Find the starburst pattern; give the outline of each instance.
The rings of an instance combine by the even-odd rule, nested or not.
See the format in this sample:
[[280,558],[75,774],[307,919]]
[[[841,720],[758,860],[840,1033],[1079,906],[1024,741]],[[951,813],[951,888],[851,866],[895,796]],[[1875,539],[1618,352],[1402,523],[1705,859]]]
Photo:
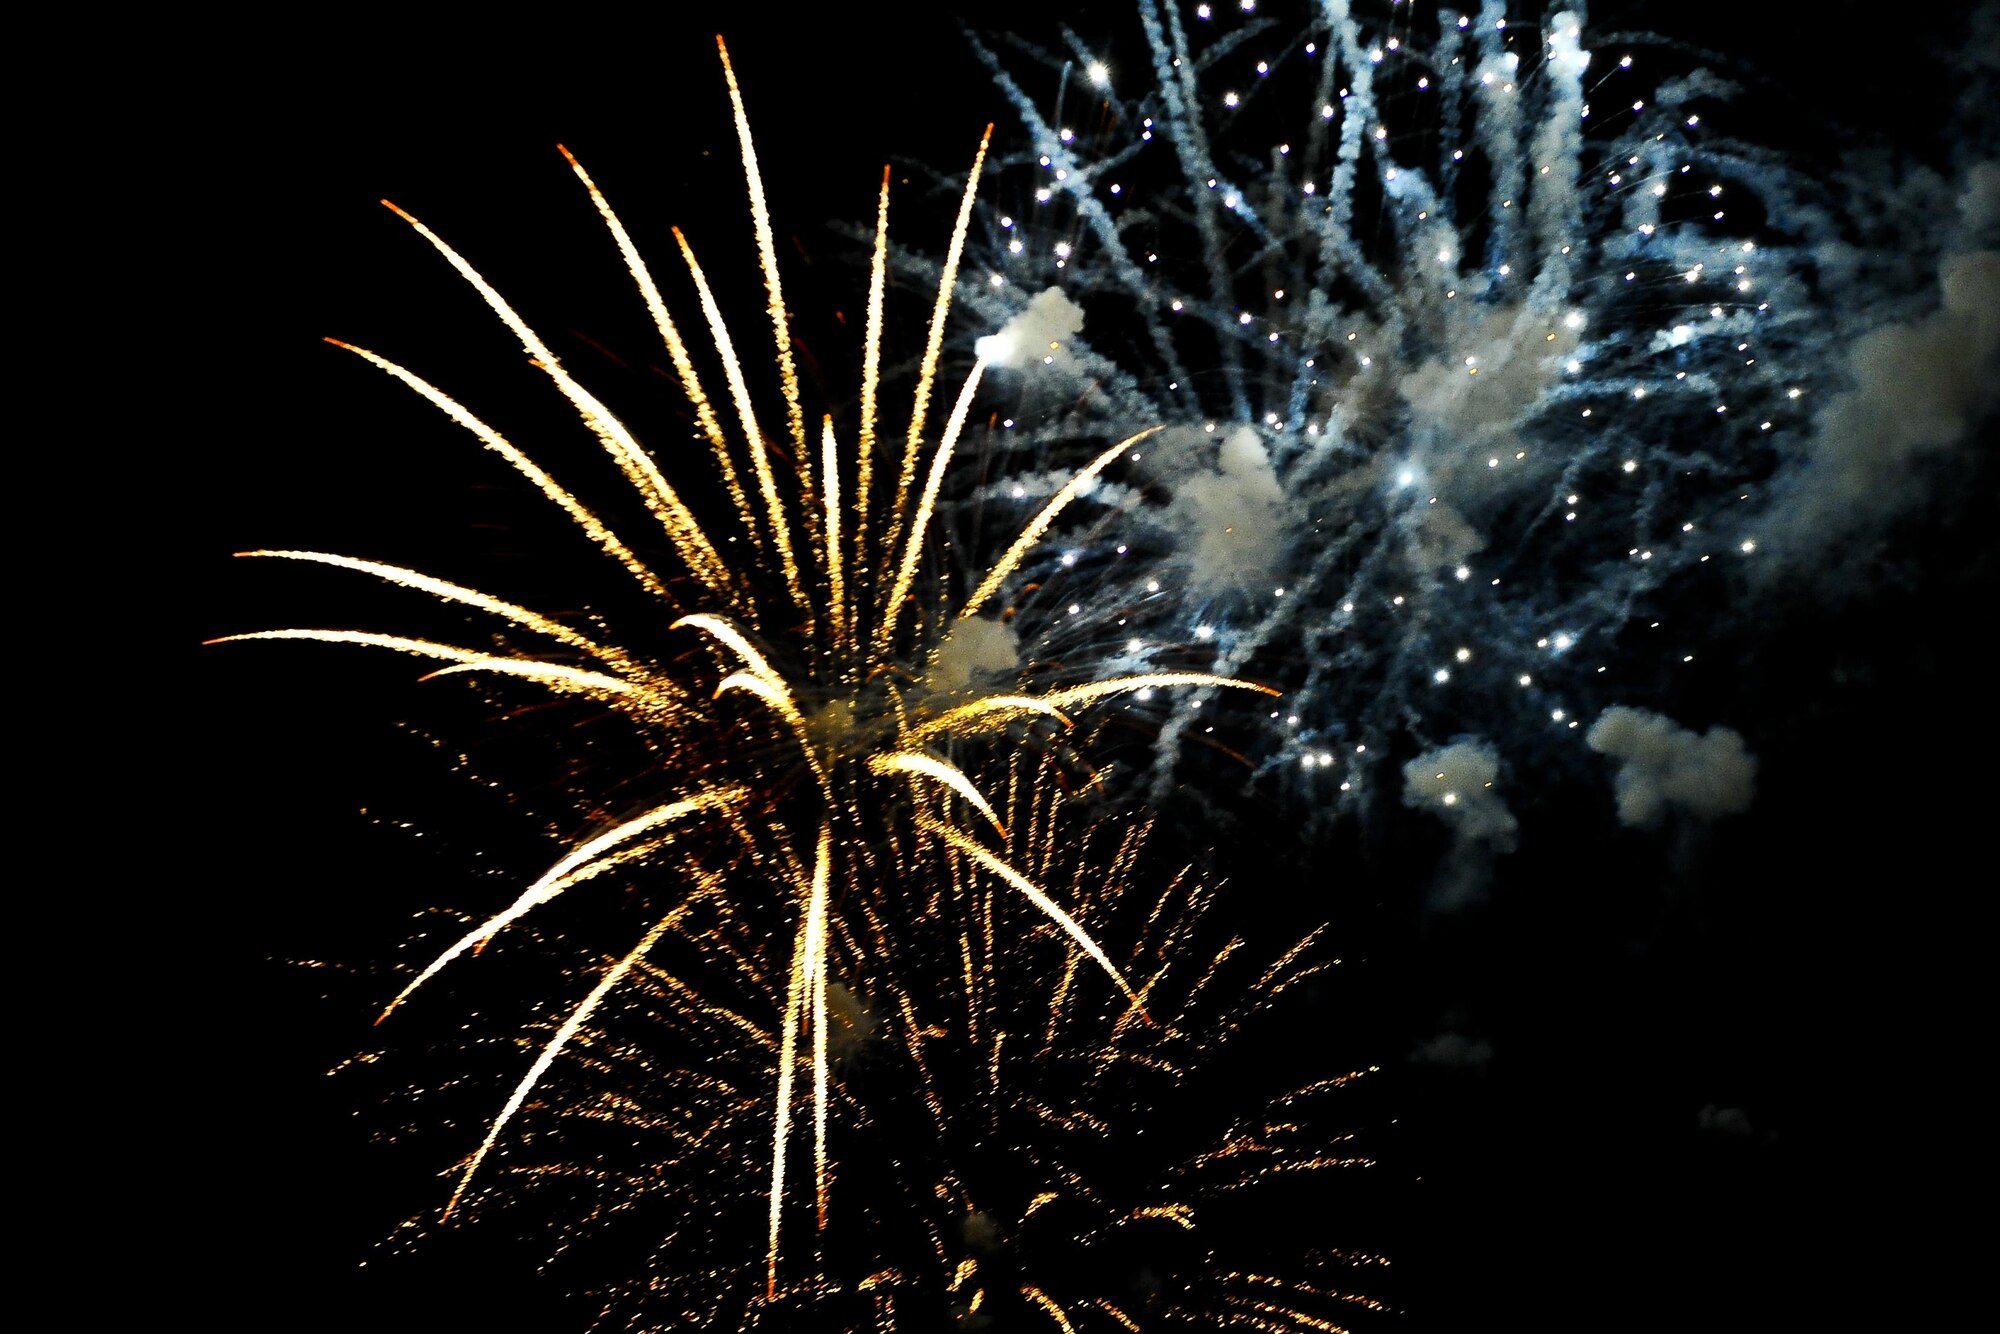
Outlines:
[[[508,629],[490,648],[348,629],[288,629],[233,636],[234,640],[305,640],[388,649],[446,664],[433,673],[521,683],[607,711],[640,729],[654,753],[654,794],[609,805],[509,904],[478,919],[409,980],[381,1012],[384,1021],[441,973],[579,887],[644,881],[649,922],[610,958],[544,1041],[460,1167],[443,1215],[449,1219],[549,1072],[609,998],[644,974],[650,953],[712,898],[789,941],[776,1041],[765,1260],[766,1293],[778,1293],[791,1137],[802,1097],[810,1106],[815,1214],[828,1217],[832,962],[838,945],[868,936],[873,957],[894,960],[907,896],[946,874],[991,879],[1029,904],[1144,1017],[1139,991],[1093,936],[1007,852],[1008,829],[959,760],[961,750],[1070,727],[1074,714],[1121,693],[1189,686],[1266,689],[1200,672],[1131,673],[1041,690],[1026,681],[991,690],[949,665],[965,641],[990,632],[993,595],[1070,497],[1056,497],[962,603],[927,564],[934,510],[985,366],[975,362],[934,440],[930,415],[955,276],[986,145],[974,162],[939,289],[906,433],[891,469],[875,472],[888,193],[885,173],[877,229],[860,423],[845,452],[829,416],[809,441],[767,210],[742,95],[723,51],[765,286],[786,426],[767,435],[715,296],[685,237],[675,234],[726,384],[737,431],[729,434],[651,273],[612,207],[575,158],[564,154],[605,222],[658,329],[705,442],[717,504],[700,504],[465,258],[415,216],[389,205],[475,289],[604,449],[658,527],[650,542],[630,542],[497,430],[414,372],[365,348],[335,343],[418,393],[515,467],[652,600],[683,639],[669,662],[600,625],[587,631],[505,599],[393,564],[298,550],[245,552],[357,572],[493,618]],[[1105,448],[1085,472],[1095,476],[1147,432]],[[668,563],[641,552],[664,540]]]
[[1374,1166],[1354,1130],[1368,1115],[1354,1096],[1368,1069],[1327,1068],[1296,1036],[1342,967],[1321,930],[1260,940],[1230,932],[1216,891],[1191,868],[1165,871],[1151,822],[1108,818],[1101,793],[1066,793],[1053,758],[1029,752],[1015,757],[995,795],[1017,872],[1060,898],[1143,999],[1143,1015],[1091,953],[967,846],[906,868],[913,893],[893,922],[861,917],[832,932],[825,997],[835,1190],[828,1224],[768,1289],[759,1253],[767,1198],[741,1158],[768,1118],[768,1070],[786,1041],[779,1017],[791,1006],[786,972],[763,957],[758,926],[716,879],[695,895],[567,1044],[548,1076],[539,1130],[469,1190],[464,1208],[535,1238],[570,1282],[590,1294],[612,1327],[919,1329],[1015,1320],[1088,1332],[1248,1323],[1273,1330],[1355,1329],[1382,1311],[1388,1261],[1363,1249],[1369,1220],[1356,1207]]
[[[1044,617],[1034,648],[1141,671],[1165,664],[1279,681],[1288,698],[1249,729],[1227,700],[1184,702],[1161,719],[1148,791],[1165,801],[1213,726],[1232,717],[1254,773],[1244,790],[1319,820],[1383,821],[1407,804],[1446,820],[1469,843],[1509,844],[1508,775],[1633,764],[1630,718],[1660,734],[1646,762],[1679,767],[1712,815],[1747,803],[1754,761],[1728,726],[1698,737],[1656,712],[1703,694],[1714,606],[1746,606],[1822,561],[1908,484],[1909,466],[1978,419],[1995,345],[1974,314],[1996,271],[1976,177],[1956,210],[1941,183],[1926,234],[1944,309],[1871,342],[1854,334],[1907,307],[1895,280],[1866,279],[1843,241],[1883,196],[1862,191],[1843,209],[1787,161],[1710,125],[1741,90],[1699,54],[1662,37],[1594,31],[1585,5],[1181,4],[1142,0],[1135,41],[1067,31],[1045,48],[1008,36],[978,47],[1025,129],[1025,145],[1000,155],[1002,190],[963,288],[981,319],[1061,349],[1015,361],[1003,381],[1017,396],[991,447],[1013,462],[975,501],[989,512],[1032,508],[1062,483],[1075,443],[1138,421],[1165,426],[1140,464],[1098,490],[1023,576],[1084,615]],[[1877,363],[1891,349],[1911,369],[1943,347],[1966,391],[1889,387]]]

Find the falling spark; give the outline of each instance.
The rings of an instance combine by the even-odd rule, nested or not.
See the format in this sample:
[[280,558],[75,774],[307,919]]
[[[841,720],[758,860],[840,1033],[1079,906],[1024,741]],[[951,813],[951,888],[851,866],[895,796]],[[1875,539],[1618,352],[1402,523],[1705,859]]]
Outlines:
[[[1387,1306],[1369,1292],[1386,1260],[1329,1246],[1318,1223],[1347,1182],[1374,1169],[1353,1133],[1330,1130],[1364,1071],[1323,1064],[1331,1037],[1297,1038],[1320,1012],[1309,985],[1339,969],[1320,928],[1273,952],[1222,931],[1217,893],[1191,872],[1162,876],[1151,821],[1107,817],[1096,799],[1064,792],[1054,756],[1021,750],[1001,781],[1014,870],[1091,928],[1081,937],[1064,929],[960,834],[911,889],[929,904],[859,921],[857,948],[842,948],[831,901],[841,876],[839,837],[823,830],[792,888],[805,910],[793,930],[794,953],[822,961],[814,971],[743,968],[717,956],[697,986],[670,965],[678,952],[711,957],[740,909],[722,887],[693,901],[631,973],[635,986],[605,1001],[559,1049],[570,1088],[559,1129],[520,1148],[487,1194],[506,1201],[547,1188],[552,1208],[575,1209],[578,1178],[594,1183],[585,1206],[591,1230],[678,1238],[684,1247],[653,1280],[616,1284],[605,1310],[646,1329],[692,1309],[749,1324],[780,1317],[834,1330],[927,1328],[954,1310],[1051,1322],[1058,1309],[1076,1332],[1226,1323],[1254,1300],[1275,1328],[1355,1327]],[[843,1177],[811,1276],[771,1267],[769,1242],[797,1164],[773,1158],[776,1190],[753,1189],[733,1138],[758,1104],[742,1092],[788,1050],[778,1097],[802,1123],[801,1098],[842,1110],[839,1125],[813,1123]],[[1143,1272],[1160,1291],[1144,1310],[1122,1306]],[[767,1243],[753,1264],[740,1242],[754,1232]],[[783,1015],[776,1028],[744,1019],[758,1011]],[[1321,1203],[1301,1217],[1301,1189]]]
[[[660,527],[688,581],[661,578],[601,519],[512,443],[414,373],[354,344],[336,344],[396,378],[506,459],[666,609],[673,631],[698,631],[710,650],[663,664],[637,640],[610,643],[488,593],[390,564],[316,552],[256,551],[245,555],[310,562],[369,576],[490,617],[549,643],[537,651],[506,641],[482,649],[355,630],[286,629],[225,637],[230,640],[307,640],[387,649],[446,662],[433,676],[479,675],[585,697],[638,725],[659,757],[657,777],[671,785],[640,814],[616,818],[576,841],[506,907],[482,919],[417,972],[381,1012],[385,1020],[445,969],[575,887],[617,872],[647,872],[696,885],[606,969],[542,1047],[463,1166],[442,1217],[453,1215],[504,1132],[554,1065],[615,991],[648,971],[647,957],[699,901],[725,900],[735,912],[794,921],[779,1028],[765,1263],[766,1300],[779,1296],[787,1156],[800,1062],[810,1069],[816,1216],[828,1224],[832,953],[867,935],[894,944],[878,881],[885,856],[941,883],[980,874],[1005,883],[1109,976],[1136,1010],[1143,994],[1058,899],[951,814],[950,802],[964,802],[1004,840],[1007,829],[951,747],[1001,739],[1024,717],[1070,728],[1072,711],[1120,695],[1171,687],[1271,690],[1212,672],[1142,672],[1038,691],[1024,678],[1001,690],[933,687],[951,626],[973,622],[1056,515],[1145,431],[1106,451],[1054,498],[956,614],[946,586],[921,581],[938,499],[984,368],[974,364],[934,445],[921,489],[913,494],[961,254],[987,145],[983,137],[961,201],[917,383],[896,486],[877,496],[873,471],[886,247],[886,177],[873,261],[859,451],[844,451],[831,418],[825,421],[815,484],[770,223],[744,102],[725,47],[722,56],[745,172],[792,447],[783,460],[767,445],[726,319],[684,233],[673,232],[729,390],[738,434],[725,432],[658,286],[612,206],[575,156],[562,150],[614,240],[664,343],[730,505],[727,516],[698,514],[616,412],[573,377],[525,319],[443,238],[408,212],[384,201],[468,282],[572,407]],[[841,494],[850,476],[856,517],[850,533],[841,522]],[[797,867],[795,848],[813,846],[810,872]]]
[[[1590,719],[1615,705],[1655,700],[1703,660],[1682,637],[1636,635],[1668,604],[1686,635],[1756,587],[1719,587],[1721,564],[1768,559],[1773,526],[1799,543],[1865,505],[1843,492],[1872,464],[1830,453],[1816,473],[1811,389],[1839,380],[1855,337],[1910,303],[1899,293],[1832,277],[1867,218],[1803,225],[1833,202],[1782,155],[1716,138],[1690,102],[1731,96],[1723,69],[1686,71],[1686,50],[1663,38],[1600,34],[1579,5],[1511,5],[1506,24],[1404,5],[1201,6],[1141,0],[1133,37],[1151,70],[1124,61],[1115,89],[1072,78],[1103,54],[1084,33],[1042,50],[1022,40],[976,48],[1021,122],[1017,142],[994,149],[1001,194],[982,218],[995,284],[968,284],[963,300],[992,329],[1073,314],[1058,355],[1027,360],[994,386],[1012,394],[990,482],[961,501],[967,515],[1017,514],[1065,485],[1067,459],[1143,427],[1159,430],[1130,476],[1102,484],[1084,519],[1039,525],[1062,543],[1005,568],[1086,608],[1074,625],[1049,616],[1037,645],[1052,658],[1084,657],[1109,635],[1093,609],[1117,608],[1127,670],[1183,664],[1283,684],[1289,707],[1266,728],[1236,709],[1252,802],[1281,801],[1302,822],[1391,819],[1406,806],[1382,766],[1458,734],[1491,740],[1515,770],[1605,769],[1580,741]],[[1157,803],[1207,800],[1214,784],[1185,784],[1214,717],[1207,688],[1163,718],[1151,765],[1125,774]],[[1969,179],[1962,223],[1939,217],[1925,242],[1994,272]],[[1971,329],[1979,296],[1919,327]],[[1766,213],[1716,213],[1718,199],[1748,196]],[[1557,626],[1569,636],[1560,663],[1536,647]],[[1556,736],[1543,724],[1558,707],[1584,727]],[[1973,346],[1950,355],[1975,379]],[[1240,81],[1255,62],[1255,99]]]

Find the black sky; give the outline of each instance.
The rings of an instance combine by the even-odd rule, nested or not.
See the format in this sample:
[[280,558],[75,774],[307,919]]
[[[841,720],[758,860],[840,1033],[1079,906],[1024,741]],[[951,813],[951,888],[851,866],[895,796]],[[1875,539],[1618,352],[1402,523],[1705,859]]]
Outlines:
[[[1252,823],[1209,852],[1235,884],[1307,886],[1352,933],[1359,975],[1325,1022],[1383,1067],[1397,1124],[1376,1126],[1384,1170],[1407,1182],[1380,1222],[1409,1330],[1468,1331],[1496,1321],[1575,1329],[1788,1328],[1888,1293],[1934,1301],[1964,1244],[1926,1233],[1920,1195],[1971,1170],[1960,1072],[1991,1044],[1969,1034],[1991,863],[1978,838],[1991,798],[1994,471],[1989,457],[1967,494],[1891,534],[1894,580],[1834,608],[1799,603],[1716,645],[1743,675],[1742,700],[1788,700],[1764,739],[1756,807],[1707,831],[1621,832],[1582,794],[1557,792],[1476,909],[1443,918],[1422,908],[1438,846],[1302,845]],[[337,335],[465,384],[511,356],[505,333],[377,197],[393,198],[468,252],[512,300],[590,338],[643,382],[644,313],[554,146],[569,145],[633,224],[682,226],[747,297],[748,227],[712,31],[727,35],[757,131],[794,302],[854,306],[853,247],[827,227],[868,216],[881,163],[908,159],[958,174],[988,119],[1012,126],[950,17],[788,16],[723,10],[650,16],[630,31],[596,14],[531,28],[484,16],[459,40],[341,11],[270,35],[289,57],[241,63],[202,56],[164,102],[217,185],[185,206],[200,219],[167,282],[198,303],[236,387],[197,386],[205,417],[190,439],[196,611],[179,640],[296,623],[305,585],[320,620],[381,626],[377,593],[227,558],[232,549],[280,547],[347,551],[468,579],[548,579],[505,471],[387,382],[319,340]],[[535,855],[533,830],[508,831],[395,723],[467,726],[472,715],[424,714],[406,665],[309,646],[205,648],[195,672],[193,834],[179,854],[213,886],[174,923],[195,976],[167,1014],[138,1014],[192,1120],[179,1146],[151,1145],[161,1206],[182,1304],[212,1328],[583,1329],[586,1315],[537,1282],[505,1240],[472,1234],[413,1262],[385,1262],[371,1247],[436,1186],[437,1162],[369,1144],[367,1132],[397,1119],[320,1072],[367,1043],[370,992],[287,960],[387,961],[417,906],[459,900],[473,856]],[[1729,7],[1657,6],[1649,21],[1749,55],[1789,93],[1761,92],[1780,133],[1803,138],[1833,113],[1922,153],[1936,86],[1892,55],[1870,57],[1877,102],[1784,39],[1810,21],[1883,28],[1880,7],[1779,5],[1747,29]],[[902,236],[935,247],[943,206],[919,173],[897,166]],[[1492,1047],[1484,1068],[1413,1064],[1412,1051],[1450,1031]],[[480,412],[547,414],[534,385],[492,375]],[[833,384],[847,379],[852,332],[827,322],[807,342]],[[974,26],[1047,31],[1049,7],[972,14]],[[1066,7],[1077,30],[1131,29],[1120,5]]]

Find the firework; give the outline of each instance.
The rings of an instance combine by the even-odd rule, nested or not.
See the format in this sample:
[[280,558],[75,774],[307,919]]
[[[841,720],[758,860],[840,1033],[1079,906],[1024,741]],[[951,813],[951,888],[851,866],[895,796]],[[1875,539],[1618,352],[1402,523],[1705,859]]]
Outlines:
[[[1381,819],[1405,804],[1446,819],[1467,845],[1509,846],[1508,772],[1603,764],[1578,743],[1631,763],[1592,723],[1617,705],[1646,709],[1679,755],[1711,754],[1724,768],[1680,783],[1740,798],[1681,806],[1701,817],[1743,808],[1754,761],[1726,726],[1701,739],[1657,712],[1702,696],[1717,605],[1754,605],[1775,570],[1824,564],[1830,513],[1851,533],[1905,486],[1902,471],[1978,419],[1969,397],[1889,408],[1882,355],[1915,375],[1933,354],[1981,386],[1996,345],[1972,313],[1997,270],[1975,178],[1957,205],[1946,182],[1928,186],[1926,234],[1944,309],[1863,339],[1848,332],[1910,310],[1890,293],[1932,290],[1929,272],[1868,282],[1839,237],[1889,195],[1886,184],[1840,213],[1801,171],[1708,125],[1738,89],[1665,38],[1595,39],[1583,5],[1484,5],[1462,13],[1406,4],[1182,5],[1143,0],[1135,43],[1112,49],[1067,31],[1053,50],[1012,39],[978,49],[1020,114],[1026,145],[999,155],[1005,202],[981,215],[986,247],[968,267],[964,299],[989,324],[1062,331],[1060,351],[1025,361],[1003,381],[1017,399],[991,444],[1014,465],[976,498],[987,514],[1034,506],[1058,485],[1071,438],[1160,423],[1144,460],[1092,498],[1120,521],[1106,542],[1075,514],[1027,575],[1082,617],[1044,616],[1036,649],[1139,671],[1165,664],[1283,682],[1289,697],[1248,740],[1252,793],[1283,796],[1311,819]],[[1219,713],[1203,695],[1174,709],[1158,729],[1149,792],[1164,801]],[[1900,463],[1861,457],[1864,420]]]
[[1328,1129],[1366,1114],[1349,1100],[1365,1071],[1325,1067],[1338,1040],[1297,1041],[1340,967],[1320,931],[1274,945],[1229,933],[1211,888],[1190,868],[1164,875],[1148,822],[1102,818],[1102,798],[1066,794],[1047,756],[1015,759],[997,797],[1018,872],[1057,893],[1144,1000],[1145,1019],[1085,947],[985,866],[978,848],[952,849],[919,881],[888,939],[882,921],[855,919],[829,952],[829,1065],[839,1121],[832,1137],[841,1182],[830,1223],[768,1290],[758,1255],[766,1199],[740,1164],[740,1146],[766,1119],[768,1070],[786,1038],[772,1018],[788,1006],[786,973],[759,962],[755,929],[718,888],[665,930],[652,955],[569,1043],[551,1076],[556,1133],[542,1133],[474,1187],[468,1205],[546,1234],[548,1250],[621,1327],[916,1329],[1025,1320],[1083,1331],[1247,1322],[1274,1330],[1353,1329],[1381,1311],[1386,1261],[1353,1245],[1367,1225],[1351,1188],[1373,1167],[1354,1133]]
[[[728,393],[726,410],[710,399],[694,354],[618,215],[575,158],[564,154],[602,217],[656,325],[690,405],[709,466],[697,489],[648,450],[465,258],[415,216],[388,204],[476,290],[613,461],[657,528],[633,542],[496,429],[416,373],[365,348],[329,340],[412,389],[514,467],[644,594],[676,638],[663,649],[652,635],[543,615],[498,596],[392,564],[310,551],[245,552],[359,573],[492,618],[502,629],[482,646],[349,629],[285,629],[229,637],[235,640],[304,640],[387,649],[444,664],[431,675],[477,677],[494,690],[529,686],[631,723],[652,753],[646,773],[603,802],[541,875],[442,949],[387,1002],[378,1023],[423,993],[429,981],[574,891],[644,883],[645,923],[609,956],[537,1050],[460,1166],[442,1217],[450,1218],[539,1086],[605,1003],[648,973],[651,952],[720,903],[781,941],[775,1038],[758,1051],[765,1070],[774,1060],[764,1264],[766,1295],[777,1295],[791,1142],[802,1100],[810,1106],[815,1214],[827,1221],[834,961],[864,938],[878,967],[893,968],[907,899],[941,876],[991,879],[1031,906],[1147,1022],[1139,990],[1092,934],[1009,851],[1007,827],[960,759],[978,744],[1044,740],[1102,699],[1176,687],[1266,689],[1204,672],[1142,671],[1047,687],[1019,672],[998,686],[977,666],[1007,633],[993,615],[999,588],[1082,487],[1150,433],[1143,428],[1101,450],[960,600],[932,561],[933,516],[986,364],[976,361],[934,436],[933,403],[954,281],[986,145],[974,160],[938,291],[906,431],[895,444],[877,438],[888,197],[886,172],[878,212],[859,424],[844,448],[830,416],[809,430],[757,162],[740,91],[723,51],[776,352],[784,425],[766,432],[717,301],[686,237],[675,234]],[[761,980],[763,963],[720,943],[712,950]]]

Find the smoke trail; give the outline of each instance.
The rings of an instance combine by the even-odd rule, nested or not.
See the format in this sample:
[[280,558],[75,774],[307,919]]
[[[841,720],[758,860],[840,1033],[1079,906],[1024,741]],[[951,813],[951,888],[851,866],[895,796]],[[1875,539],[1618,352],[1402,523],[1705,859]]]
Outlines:
[[[994,375],[1009,404],[991,434],[1007,473],[973,499],[989,523],[1050,493],[1091,442],[1154,423],[1167,429],[1096,485],[1097,527],[1080,514],[1049,562],[1016,576],[1022,644],[1058,664],[1110,656],[1123,671],[1175,663],[1282,684],[1288,697],[1260,713],[1208,695],[1161,714],[1131,702],[1156,730],[1147,786],[1163,802],[1206,742],[1240,751],[1252,767],[1243,793],[1278,797],[1309,820],[1389,818],[1401,786],[1381,771],[1457,744],[1485,750],[1503,769],[1604,774],[1583,743],[1586,727],[1615,704],[1682,713],[1717,620],[1755,617],[1760,599],[1832,572],[1919,497],[1995,405],[1995,168],[1896,173],[1864,157],[1835,186],[1708,123],[1754,97],[1702,56],[1661,36],[1600,36],[1582,5],[1484,5],[1465,13],[1333,1],[1267,18],[1269,7],[1143,4],[1122,66],[1104,44],[1131,36],[1061,34],[1062,49],[974,40],[1019,117],[1026,146],[1000,159],[1005,199],[987,208],[985,268],[966,282],[970,306],[1038,354]],[[1863,224],[1900,227],[1900,264],[1856,252]]]

